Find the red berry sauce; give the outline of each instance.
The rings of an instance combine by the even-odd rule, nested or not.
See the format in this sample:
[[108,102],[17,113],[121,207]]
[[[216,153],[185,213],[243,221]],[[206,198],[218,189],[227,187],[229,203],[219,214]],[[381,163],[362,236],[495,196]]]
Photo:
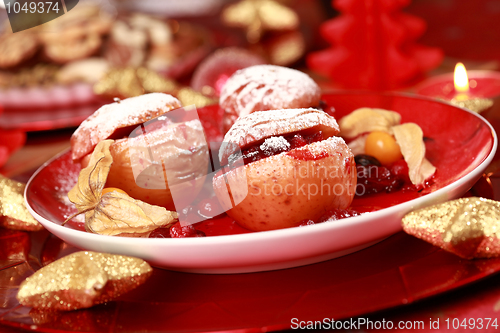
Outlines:
[[193,225],[190,224],[183,226],[179,223],[181,222],[176,223],[170,227],[170,237],[172,238],[176,238],[197,237],[204,237],[205,235],[204,233],[200,231],[195,229]]
[[[378,210],[392,205],[390,200],[377,200],[378,196],[372,196],[368,194],[393,194],[397,196],[395,204],[401,202],[401,197],[405,197],[404,201],[409,200],[414,197],[421,195],[419,191],[432,184],[432,179],[427,181],[424,185],[418,188],[411,183],[408,174],[408,166],[404,160],[398,161],[388,167],[382,166],[379,161],[370,156],[358,154],[355,158],[358,180],[358,186],[363,186],[363,190],[357,189],[356,198],[349,209],[333,209],[328,211],[316,220],[306,219],[299,222],[296,226],[301,227],[322,223],[329,222],[360,215],[363,213]],[[231,235],[253,232],[240,226],[231,218],[224,213],[220,213],[222,210],[216,197],[209,197],[194,203],[184,209],[182,213],[187,216],[197,216],[203,218],[201,222],[185,226],[181,226],[179,221],[170,228],[158,228],[150,234],[149,238],[176,238]],[[295,149],[323,139],[321,133],[308,136],[304,136],[300,134],[294,134],[283,138],[289,143],[288,154],[292,153]],[[263,150],[258,144],[247,149],[243,153],[245,163],[249,163],[247,159],[257,160],[268,156],[269,150]]]
[[171,238],[170,233],[170,228],[158,228],[156,229],[150,233],[149,238]]
[[[315,160],[327,157],[329,155],[325,152],[315,155],[308,151],[304,150],[295,150],[311,143],[321,141],[325,139],[321,130],[311,135],[304,135],[297,133],[285,136],[280,136],[268,138],[264,143],[251,146],[243,150],[240,158],[242,157],[245,165],[259,160],[263,158],[273,156],[287,151],[289,155],[295,158],[303,160]],[[266,144],[270,138],[275,144]]]
[[408,165],[404,159],[398,160],[388,167],[382,166],[378,160],[371,156],[367,155],[356,155],[355,157],[357,174],[357,179],[356,196],[363,196],[378,193],[390,193],[402,190],[403,192],[412,191],[420,191],[432,184],[433,180],[431,179],[427,180],[423,185],[419,185],[418,187],[410,182]]

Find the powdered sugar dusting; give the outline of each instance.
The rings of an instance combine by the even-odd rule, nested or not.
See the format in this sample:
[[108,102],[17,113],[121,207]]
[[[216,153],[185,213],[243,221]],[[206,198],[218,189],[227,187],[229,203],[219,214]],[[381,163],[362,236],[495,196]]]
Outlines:
[[279,136],[304,130],[315,127],[322,131],[325,137],[330,137],[339,133],[339,128],[335,119],[324,112],[311,108],[309,109],[293,109],[262,111],[252,113],[244,117],[240,117],[225,136],[219,154],[220,160],[224,162],[233,152],[236,144],[242,149],[249,145],[274,136]]
[[284,137],[280,136],[276,137],[272,137],[265,139],[264,143],[260,144],[260,148],[264,153],[265,155],[269,156],[282,152],[289,150],[290,146],[290,144]]
[[331,137],[321,142],[323,143],[319,144],[319,142],[312,143],[306,147],[314,154],[316,155],[322,153],[326,144],[333,151],[345,150],[349,151],[348,147],[343,138],[339,137]]
[[92,115],[82,122],[71,138],[72,150],[72,158],[77,159],[82,157],[89,153],[99,142],[110,137],[116,129],[129,126],[137,125],[161,115],[171,110],[181,107],[180,101],[170,95],[162,93],[152,93],[126,99],[109,104],[103,106]]
[[277,109],[313,107],[319,103],[320,97],[320,88],[307,74],[290,68],[272,65],[255,65],[235,72],[228,80],[221,91],[220,104],[228,113],[233,111],[240,116],[244,116],[256,111],[261,111]]

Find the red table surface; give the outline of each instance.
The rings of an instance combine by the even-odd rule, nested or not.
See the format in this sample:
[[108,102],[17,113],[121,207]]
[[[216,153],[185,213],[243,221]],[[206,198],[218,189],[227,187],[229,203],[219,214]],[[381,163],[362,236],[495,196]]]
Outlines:
[[[292,317],[304,321],[328,318],[340,319],[355,316],[364,317],[375,311],[413,302],[466,284],[500,270],[500,259],[478,260],[464,260],[401,232],[370,248],[344,257],[318,264],[291,269],[260,273],[229,275],[212,275],[190,274],[157,269],[145,284],[112,302],[86,310],[58,313],[39,312],[19,305],[15,299],[18,284],[45,260],[66,255],[76,250],[44,231],[38,233],[2,232],[2,258],[8,253],[29,254],[26,259],[0,259],[0,306],[0,322],[5,325],[44,332],[66,331],[117,332],[174,332],[223,331],[228,330],[257,331],[290,328]],[[427,323],[430,318],[440,318],[442,323],[447,318],[464,318],[497,317],[500,304],[500,282],[494,277],[468,287],[455,290],[411,306],[404,306],[382,313],[370,315],[371,320],[423,320]]]

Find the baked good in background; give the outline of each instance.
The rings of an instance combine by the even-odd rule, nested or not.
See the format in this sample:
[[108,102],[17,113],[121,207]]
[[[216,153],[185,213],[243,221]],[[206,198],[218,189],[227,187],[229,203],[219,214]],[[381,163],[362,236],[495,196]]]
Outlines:
[[224,110],[223,128],[226,133],[238,117],[242,117],[258,111],[299,108],[319,107],[321,95],[321,91],[318,85],[306,74],[300,71],[290,68],[272,65],[255,65],[237,71],[228,79],[221,92],[220,101],[220,105]]
[[[100,101],[93,92],[92,86],[113,68],[128,66],[136,68],[144,67],[157,72],[164,76],[176,78],[189,74],[195,67],[214,47],[209,32],[193,23],[189,23],[179,20],[158,18],[152,15],[132,13],[116,13],[94,3],[82,2],[66,14],[43,25],[13,34],[6,23],[0,37],[0,95],[2,107],[8,108],[57,107],[63,106],[87,104]],[[53,90],[68,90],[66,94],[72,98],[55,99]],[[50,94],[50,99],[41,95]],[[81,85],[76,89],[71,89],[76,85]]]
[[164,74],[170,77],[177,77],[183,74],[177,67],[186,66],[178,61],[189,54],[193,57],[192,61],[195,65],[212,49],[209,35],[206,30],[197,27],[190,23],[174,20],[165,20],[149,15],[138,13],[131,13],[119,17],[113,24],[110,31],[109,38],[103,49],[103,57],[114,67],[138,67],[143,66],[147,68]]

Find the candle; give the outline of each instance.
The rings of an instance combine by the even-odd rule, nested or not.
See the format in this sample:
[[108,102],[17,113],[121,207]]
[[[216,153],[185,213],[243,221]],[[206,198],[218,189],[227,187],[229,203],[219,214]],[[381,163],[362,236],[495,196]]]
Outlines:
[[458,106],[467,108],[477,112],[485,110],[491,106],[493,102],[490,98],[495,97],[500,95],[500,72],[479,70],[471,71],[467,71],[462,63],[457,63],[454,73],[444,74],[427,79],[416,87],[415,93],[448,101],[453,104]]
[[464,100],[469,99],[469,82],[467,72],[464,65],[460,62],[456,64],[454,74],[454,86],[455,90],[457,93],[455,97],[454,98],[458,100]]

